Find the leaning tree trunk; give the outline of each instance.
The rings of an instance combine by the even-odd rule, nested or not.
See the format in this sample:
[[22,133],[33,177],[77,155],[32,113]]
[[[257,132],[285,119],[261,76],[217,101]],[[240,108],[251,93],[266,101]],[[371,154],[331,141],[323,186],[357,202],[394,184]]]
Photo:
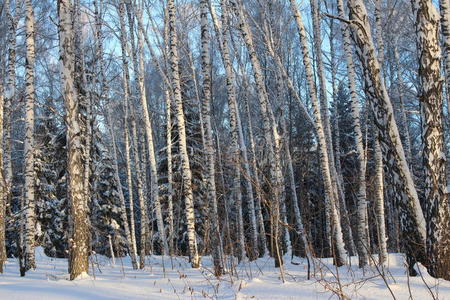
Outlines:
[[34,43],[34,14],[31,0],[25,0],[25,7],[26,50],[25,77],[25,113],[26,129],[24,145],[25,163],[25,170],[24,197],[23,206],[25,221],[25,271],[36,268],[35,259],[35,223],[36,219],[35,212],[35,196],[34,187],[35,183],[34,162],[34,104],[35,100],[34,79],[35,48]]
[[303,60],[305,67],[309,93],[313,107],[313,112],[315,117],[315,121],[317,133],[317,139],[319,151],[319,155],[322,175],[324,180],[326,202],[327,211],[330,215],[335,252],[337,265],[341,265],[345,264],[347,255],[344,244],[341,225],[337,208],[338,204],[337,195],[333,188],[333,184],[331,176],[325,129],[324,128],[320,111],[319,101],[316,94],[316,89],[313,78],[312,64],[310,58],[305,29],[303,23],[301,15],[295,0],[290,0],[291,8],[296,21],[301,44]]
[[193,268],[198,268],[200,265],[200,258],[198,254],[197,243],[195,229],[195,221],[194,206],[192,184],[192,174],[187,147],[187,143],[182,95],[181,94],[181,85],[179,69],[179,59],[177,45],[178,41],[176,30],[176,15],[175,0],[167,0],[168,12],[168,21],[170,44],[170,51],[169,55],[171,74],[171,78],[172,90],[176,104],[176,111],[177,123],[179,134],[179,151],[180,151],[182,167],[181,168],[183,188],[183,193],[185,201],[185,211],[187,224],[189,251],[191,264]]
[[[233,162],[233,185],[232,189],[233,193],[233,199],[235,199],[235,204],[237,215],[237,220],[238,252],[237,256],[240,261],[246,257],[246,253],[242,207],[241,173],[239,141],[238,126],[238,111],[236,99],[236,94],[235,81],[229,49],[229,41],[228,37],[229,33],[228,25],[229,21],[228,12],[226,1],[221,1],[222,15],[222,31],[220,31],[219,23],[215,19],[215,24],[216,36],[220,46],[222,60],[226,73],[226,83],[230,125],[231,138],[232,142],[231,145],[232,151],[231,155]],[[256,229],[252,228],[252,233],[254,233]]]
[[283,262],[279,242],[279,235],[280,229],[279,225],[280,217],[280,199],[281,193],[280,186],[285,183],[281,177],[281,173],[277,165],[279,158],[275,143],[278,137],[278,130],[270,115],[270,105],[264,81],[261,65],[257,55],[253,40],[253,35],[243,13],[241,3],[235,0],[228,1],[238,18],[239,28],[248,52],[253,71],[258,96],[263,124],[263,130],[268,153],[269,165],[269,181],[272,194],[271,200],[272,206],[271,214],[272,220],[271,224],[273,235],[272,240],[274,246],[272,250],[276,262],[276,266],[280,267],[282,278],[284,275],[282,266]]
[[364,70],[365,93],[371,105],[374,112],[376,126],[378,127],[383,149],[386,156],[393,158],[385,161],[387,167],[391,169],[395,176],[395,181],[394,185],[398,190],[398,205],[401,210],[401,224],[403,235],[403,239],[411,273],[415,273],[412,268],[416,260],[424,262],[425,256],[425,222],[411,173],[408,166],[397,126],[395,122],[393,108],[382,78],[380,72],[380,66],[376,55],[365,5],[362,0],[349,0],[348,5],[350,13],[350,18],[352,34],[357,47],[357,53]]
[[450,280],[450,215],[447,190],[446,169],[446,162],[444,140],[443,104],[442,89],[442,84],[440,68],[441,50],[439,44],[439,15],[431,0],[412,0],[413,8],[416,18],[415,23],[417,35],[417,46],[419,53],[419,78],[420,82],[419,95],[422,119],[423,157],[425,169],[425,199],[427,223],[427,235],[426,244],[428,259],[428,272],[435,277]]
[[[329,166],[333,188],[332,190],[335,195],[338,212],[341,224],[343,223],[348,213],[346,209],[344,189],[338,175],[336,166],[331,129],[329,114],[329,104],[327,94],[327,88],[325,76],[324,64],[322,54],[322,44],[319,5],[317,0],[310,0],[311,8],[313,31],[313,43],[315,54],[319,87],[320,112],[324,129],[327,148],[329,161]],[[339,215],[340,210],[344,213]]]
[[[231,67],[231,63],[228,39],[229,26],[227,23],[226,7],[222,14],[222,27],[220,24],[213,7],[210,3],[210,12],[212,17],[217,40],[219,47],[223,63],[225,67],[227,79],[227,85],[228,99],[230,110],[230,120],[235,118],[239,139],[239,144],[242,155],[242,160],[245,171],[245,178],[247,185],[247,204],[250,217],[250,237],[251,235],[253,249],[250,255],[251,258],[259,256],[258,245],[258,236],[259,236],[257,224],[257,213],[255,210],[255,200],[253,192],[253,184],[251,178],[251,174],[247,148],[244,139],[244,137],[240,115],[236,99],[235,76]],[[231,115],[235,113],[235,117]],[[235,138],[233,134],[231,138]]]
[[83,274],[88,272],[89,229],[87,221],[87,203],[85,203],[83,177],[84,173],[83,150],[83,146],[80,128],[81,128],[79,116],[77,95],[74,86],[74,49],[73,32],[72,5],[70,0],[58,0],[59,27],[59,41],[62,85],[62,94],[65,102],[67,129],[67,145],[68,159],[67,163],[68,181],[68,198],[70,205],[70,213],[72,221],[71,227],[71,241],[69,251],[69,261],[70,279],[72,280]]
[[[335,160],[337,181],[342,188],[339,190],[340,194],[344,194],[344,180],[342,170],[341,155],[342,157],[341,149],[340,130],[338,105],[336,79],[337,70],[336,65],[336,57],[334,41],[336,33],[335,32],[335,24],[334,20],[330,20],[330,35],[329,39],[330,43],[330,62],[331,74],[332,92],[332,96],[334,103],[335,115],[335,119],[333,127],[333,130],[335,137],[334,143],[335,147],[334,156]],[[347,247],[347,250],[350,256],[357,255],[356,247],[354,242],[353,233],[345,199],[345,195],[340,196],[340,209],[343,231],[344,240]]]

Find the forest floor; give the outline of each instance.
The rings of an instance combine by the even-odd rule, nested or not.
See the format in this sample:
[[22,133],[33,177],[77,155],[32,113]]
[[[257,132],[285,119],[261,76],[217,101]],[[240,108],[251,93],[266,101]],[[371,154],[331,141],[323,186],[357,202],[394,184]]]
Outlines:
[[[218,279],[213,276],[210,257],[202,258],[203,267],[199,269],[192,269],[185,257],[170,257],[152,256],[147,258],[147,267],[143,270],[133,270],[129,258],[116,258],[115,266],[110,259],[99,255],[94,256],[89,276],[73,281],[67,280],[67,260],[50,258],[44,255],[42,249],[38,248],[36,252],[37,270],[29,271],[24,279],[17,274],[19,269],[17,260],[10,259],[6,266],[6,272],[0,276],[0,299],[7,300],[24,299],[29,300],[40,299],[44,300],[77,299],[150,299],[177,300],[210,299],[231,300],[258,299],[262,300],[323,299],[341,299],[433,299],[450,300],[450,282],[434,279],[428,275],[422,266],[418,270],[423,275],[414,278],[406,275],[403,256],[399,254],[390,254],[388,264],[382,271],[373,266],[363,271],[358,268],[356,258],[352,258],[353,266],[333,267],[331,259],[315,260],[315,275],[311,280],[307,280],[307,261],[296,257],[293,264],[289,256],[285,256],[285,284],[281,280],[279,269],[274,268],[273,258],[262,258],[250,263],[243,263],[236,267],[234,276],[226,275]],[[379,273],[385,273],[384,279]]]

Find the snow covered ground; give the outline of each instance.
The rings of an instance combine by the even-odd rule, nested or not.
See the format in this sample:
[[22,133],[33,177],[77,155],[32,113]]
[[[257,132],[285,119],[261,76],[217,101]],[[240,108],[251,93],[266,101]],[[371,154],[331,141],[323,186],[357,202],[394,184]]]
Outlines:
[[67,280],[67,260],[47,258],[39,247],[37,253],[37,270],[28,272],[26,278],[21,278],[18,273],[18,262],[9,259],[5,274],[0,275],[0,299],[7,300],[24,299],[29,300],[40,299],[44,300],[69,299],[181,299],[231,299],[235,300],[254,299],[281,300],[302,299],[337,299],[341,285],[343,293],[342,299],[394,299],[386,285],[388,285],[396,299],[450,299],[450,282],[433,279],[420,267],[423,277],[410,278],[406,275],[401,254],[392,254],[389,258],[389,266],[385,268],[385,282],[374,266],[364,272],[357,268],[355,258],[351,261],[356,265],[342,267],[336,270],[329,259],[315,262],[315,278],[306,281],[306,260],[296,259],[293,265],[286,256],[285,275],[286,283],[281,282],[279,270],[273,268],[273,259],[263,258],[254,262],[239,265],[234,276],[227,275],[218,280],[211,274],[211,260],[203,257],[203,268],[196,270],[191,268],[184,257],[173,258],[172,263],[169,257],[152,256],[148,258],[148,267],[143,270],[133,270],[129,258],[117,259],[114,267],[108,258],[97,256],[93,262],[94,269],[88,277],[72,281]]

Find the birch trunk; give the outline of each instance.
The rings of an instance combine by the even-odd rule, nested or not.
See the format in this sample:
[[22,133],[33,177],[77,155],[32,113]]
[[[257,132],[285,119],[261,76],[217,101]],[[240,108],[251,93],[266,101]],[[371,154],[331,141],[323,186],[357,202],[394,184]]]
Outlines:
[[220,33],[216,21],[216,35],[220,45],[222,61],[226,72],[226,79],[227,95],[229,111],[230,128],[232,144],[231,147],[231,153],[233,169],[233,182],[232,193],[237,214],[237,218],[236,222],[237,226],[238,244],[238,259],[241,260],[246,257],[246,252],[243,221],[242,206],[241,173],[241,164],[239,144],[238,121],[238,111],[236,99],[236,89],[234,85],[235,81],[229,49],[229,41],[228,37],[229,33],[228,24],[229,23],[228,16],[228,8],[225,0],[221,0],[220,4],[222,9],[222,30]]
[[345,219],[348,214],[346,208],[344,191],[337,172],[333,144],[329,114],[329,104],[327,94],[327,89],[321,45],[322,45],[321,32],[321,27],[319,5],[317,0],[310,0],[311,8],[313,28],[313,44],[316,57],[317,70],[317,74],[319,81],[319,88],[320,112],[324,129],[329,161],[329,167],[331,174],[331,178],[333,187],[332,191],[335,193],[336,203],[340,220],[341,223],[343,218]]
[[[6,183],[3,172],[0,172],[0,273],[3,273],[3,267],[6,262],[7,258],[6,247],[6,224],[5,220],[6,216],[6,205],[7,201],[6,192]],[[4,96],[3,98],[4,91],[3,84],[0,80],[0,141],[3,141],[4,132],[3,128],[4,120],[4,108],[3,110],[4,102]],[[0,166],[3,166],[3,146],[0,142]]]
[[449,0],[439,0],[440,16],[442,34],[442,38],[444,51],[445,70],[446,84],[446,95],[448,118],[450,118],[450,4]]
[[[222,13],[222,27],[217,18],[214,8],[210,5],[210,11],[213,21],[217,39],[223,63],[225,67],[227,79],[227,90],[229,94],[228,98],[229,104],[231,100],[234,104],[228,106],[235,106],[237,130],[239,137],[239,144],[242,156],[242,161],[244,165],[245,173],[245,178],[247,185],[247,204],[250,217],[250,235],[252,238],[252,252],[250,256],[251,258],[259,256],[258,246],[258,229],[256,220],[255,203],[253,188],[253,184],[250,179],[251,175],[247,148],[245,143],[240,115],[236,99],[235,77],[232,68],[230,68],[231,60],[229,51],[228,34],[229,31],[227,22],[226,11]],[[230,109],[230,120],[231,118],[231,114],[235,111]]]
[[169,230],[168,234],[169,242],[169,249],[170,255],[174,255],[174,230],[173,197],[173,186],[172,181],[173,181],[172,158],[172,124],[171,111],[172,113],[171,104],[172,100],[169,93],[168,88],[170,87],[166,87],[165,93],[166,113],[166,129],[167,165],[168,195],[168,214],[167,221],[169,225]]
[[185,209],[188,233],[189,250],[191,263],[193,268],[197,268],[200,267],[200,258],[198,254],[195,227],[195,221],[194,206],[192,186],[192,175],[187,148],[186,134],[183,101],[181,93],[181,85],[179,71],[179,61],[177,45],[178,42],[176,30],[176,15],[175,0],[168,0],[167,3],[168,9],[170,45],[170,64],[172,89],[176,105],[176,111],[177,123],[179,134],[179,149],[181,156],[182,168],[181,168],[183,187],[183,193],[185,201]]
[[[359,266],[363,267],[369,263],[368,251],[369,247],[369,242],[366,228],[368,227],[366,215],[367,215],[366,179],[366,167],[364,146],[363,141],[363,137],[361,129],[359,99],[356,87],[356,78],[355,69],[348,28],[346,24],[341,23],[341,28],[343,39],[344,50],[346,58],[349,90],[351,99],[351,111],[352,123],[354,130],[354,138],[356,147],[357,157],[358,179],[357,183],[358,187],[357,198],[357,215],[358,223],[357,227],[358,235],[358,244]],[[339,17],[345,18],[344,8],[341,0],[338,3]]]
[[[74,84],[78,100],[79,106],[80,131],[83,151],[83,156],[82,160],[84,165],[83,170],[83,190],[84,202],[88,211],[88,204],[89,206],[91,192],[90,185],[92,158],[91,159],[92,136],[92,121],[93,119],[92,112],[91,91],[86,89],[87,85],[85,62],[85,56],[83,44],[83,27],[81,15],[81,0],[75,0],[74,3],[74,40],[75,62]],[[88,240],[88,246],[90,250],[90,245]],[[85,113],[81,112],[85,109]],[[87,233],[90,237],[90,232]]]
[[[154,206],[157,220],[158,232],[161,238],[162,254],[167,255],[169,251],[168,248],[163,219],[161,205],[159,195],[158,179],[157,162],[157,158],[153,138],[152,122],[148,110],[146,91],[144,83],[144,58],[143,35],[143,30],[141,26],[138,27],[138,44],[140,56],[139,63],[139,91],[145,127],[147,147],[149,158],[151,174],[151,180],[150,184],[151,188],[151,195],[152,203]],[[142,21],[142,13],[140,10],[137,17]]]
[[425,231],[425,223],[423,213],[421,209],[418,197],[410,171],[408,167],[397,126],[394,119],[393,108],[380,73],[380,66],[376,56],[369,23],[365,6],[362,0],[350,0],[348,3],[352,33],[354,39],[357,46],[357,53],[364,70],[365,92],[375,114],[375,122],[380,132],[380,136],[382,143],[382,148],[387,157],[393,158],[385,161],[387,167],[391,169],[395,175],[395,186],[399,189],[397,192],[400,199],[398,204],[401,209],[401,223],[406,252],[409,260],[410,272],[413,273],[413,266],[416,260],[424,261]]
[[60,58],[61,66],[62,92],[65,104],[67,125],[67,139],[68,159],[67,163],[68,175],[68,197],[70,205],[70,212],[72,223],[72,233],[70,242],[69,257],[69,261],[70,279],[72,280],[83,274],[88,272],[88,267],[89,231],[87,221],[87,203],[85,203],[83,177],[83,152],[81,136],[77,94],[74,87],[74,54],[72,8],[71,0],[58,0],[59,27]]
[[[2,166],[4,170],[4,197],[5,197],[4,201],[5,209],[8,210],[12,196],[12,181],[13,175],[12,171],[11,142],[11,126],[12,104],[14,102],[16,91],[16,74],[15,70],[16,50],[16,35],[17,19],[19,15],[17,7],[14,15],[11,14],[10,0],[5,0],[5,8],[8,19],[8,34],[9,38],[8,43],[8,71],[6,91],[4,99],[4,117],[3,121],[4,135],[4,160]],[[1,248],[4,245],[0,245]]]
[[25,163],[24,203],[25,231],[25,270],[36,269],[35,258],[35,224],[36,220],[35,211],[35,195],[34,186],[35,182],[34,163],[34,107],[35,97],[34,80],[35,56],[34,33],[34,14],[31,0],[26,0],[25,3],[26,55],[25,70],[25,97],[26,129],[24,145]]
[[270,175],[269,180],[272,192],[272,213],[273,241],[274,247],[272,251],[275,258],[276,266],[280,266],[281,275],[284,281],[282,267],[283,262],[279,242],[279,234],[280,230],[279,226],[280,214],[280,198],[281,194],[280,189],[281,185],[284,184],[277,166],[277,154],[275,142],[278,137],[278,131],[272,119],[271,121],[269,102],[261,67],[253,42],[253,36],[249,26],[244,17],[241,4],[234,0],[229,1],[229,2],[235,13],[238,18],[239,28],[248,52],[251,63],[260,105],[261,113],[263,124],[263,130],[268,152]]
[[[252,156],[251,160],[253,172],[253,177],[256,193],[255,212],[257,219],[258,228],[260,244],[262,250],[260,254],[265,255],[269,254],[268,253],[266,235],[263,213],[262,209],[263,195],[258,168],[256,154],[256,149],[253,132],[252,120],[247,96],[244,96],[245,106],[248,124],[248,129],[250,149]],[[244,91],[248,90],[245,87],[248,85],[244,84]]]
[[[388,257],[387,244],[387,239],[385,223],[384,202],[384,190],[383,167],[383,160],[382,153],[379,140],[376,133],[374,136],[374,149],[375,171],[375,210],[377,223],[378,233],[379,255],[379,263],[382,264],[386,262]],[[377,129],[373,130],[377,133]]]
[[[350,256],[357,255],[356,247],[354,242],[353,233],[345,199],[344,192],[344,181],[342,172],[341,155],[342,155],[341,151],[340,130],[339,121],[340,117],[338,109],[336,78],[337,69],[336,64],[336,55],[334,49],[334,41],[335,31],[334,20],[330,20],[330,63],[332,82],[332,95],[334,103],[335,115],[334,133],[335,137],[335,160],[336,164],[337,180],[341,188],[339,192],[343,195],[340,198],[340,205],[341,219],[343,223],[343,234],[345,243]],[[343,32],[344,42],[345,44],[345,38],[344,36],[345,32]]]
[[422,121],[423,155],[425,170],[425,196],[427,224],[427,234],[426,245],[429,262],[428,271],[434,277],[450,280],[450,213],[448,200],[447,187],[446,159],[444,141],[444,131],[442,85],[440,69],[441,50],[439,44],[439,15],[431,0],[412,0],[413,8],[416,19],[417,44],[419,53],[419,78],[420,82],[419,97],[421,108]]
[[124,228],[127,245],[129,253],[131,258],[132,264],[134,269],[137,269],[136,255],[135,255],[133,247],[133,238],[132,240],[129,224],[130,224],[128,218],[126,208],[125,198],[123,193],[123,189],[120,178],[118,163],[118,159],[117,148],[114,131],[113,124],[111,121],[110,113],[108,109],[107,116],[107,121],[108,125],[109,133],[111,137],[111,141],[113,157],[114,180],[116,181],[118,191],[118,195],[120,203],[120,213],[124,224]]
[[[312,256],[307,237],[303,224],[303,219],[300,211],[299,204],[299,200],[297,194],[293,163],[290,148],[289,141],[287,138],[285,144],[284,142],[284,147],[288,169],[289,184],[290,186],[292,201],[294,211],[295,221],[295,229],[297,234],[301,240],[301,253],[308,257]],[[287,131],[286,120],[282,116],[282,122],[283,132],[286,133]]]
[[9,202],[11,187],[12,170],[11,165],[10,138],[10,115],[11,105],[15,92],[15,47],[16,41],[15,30],[16,22],[14,17],[12,16],[10,8],[10,0],[6,0],[4,7],[8,21],[8,51],[9,55],[8,60],[8,70],[6,92],[4,91],[3,84],[0,82],[0,165],[5,171],[0,173],[0,273],[3,273],[3,266],[7,260],[6,243],[6,208]]
[[214,265],[214,272],[216,276],[221,276],[223,273],[223,246],[220,233],[217,202],[215,179],[215,152],[213,142],[213,135],[211,121],[211,78],[210,74],[211,72],[209,43],[210,39],[208,21],[208,0],[200,0],[201,28],[201,52],[202,72],[203,82],[202,80],[203,100],[202,106],[205,134],[205,149],[207,161],[207,168],[206,177],[208,202],[210,203],[210,211],[212,230],[212,250]]
[[122,67],[123,71],[122,80],[124,96],[124,104],[123,104],[125,113],[124,118],[124,131],[125,153],[126,161],[127,183],[130,211],[130,223],[125,225],[130,227],[130,238],[131,246],[130,253],[132,264],[134,269],[138,269],[137,260],[137,251],[135,230],[134,209],[133,189],[132,180],[131,164],[130,145],[129,131],[128,127],[129,115],[129,104],[130,88],[129,84],[130,80],[128,58],[127,60],[126,43],[127,37],[125,23],[125,2],[121,1],[119,5],[119,17],[121,32],[120,38],[121,40]]
[[148,235],[147,230],[148,221],[147,208],[142,177],[142,169],[138,144],[138,136],[137,132],[135,114],[131,107],[129,109],[131,112],[131,122],[132,142],[134,158],[134,164],[136,171],[136,182],[137,188],[140,213],[140,261],[139,266],[142,270],[145,266],[146,244],[147,239]]
[[337,208],[338,206],[338,200],[336,192],[334,192],[330,169],[329,156],[327,146],[326,133],[323,124],[319,104],[316,93],[316,88],[313,79],[313,73],[306,36],[306,32],[303,23],[301,15],[295,0],[290,0],[291,9],[295,18],[300,39],[304,65],[305,67],[310,99],[311,99],[317,132],[317,139],[319,151],[319,156],[322,174],[324,181],[327,213],[330,213],[333,241],[335,252],[335,262],[337,265],[341,265],[345,264],[347,255],[344,244],[341,225]]

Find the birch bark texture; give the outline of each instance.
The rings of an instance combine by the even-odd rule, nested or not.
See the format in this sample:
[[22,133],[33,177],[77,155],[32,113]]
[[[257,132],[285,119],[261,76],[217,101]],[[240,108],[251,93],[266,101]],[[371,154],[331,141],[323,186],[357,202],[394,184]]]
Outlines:
[[397,204],[401,209],[401,225],[405,247],[409,261],[410,268],[410,272],[413,273],[412,266],[416,260],[424,261],[425,257],[425,221],[414,184],[413,179],[408,166],[397,126],[395,122],[393,108],[382,77],[379,63],[376,55],[367,13],[365,5],[362,0],[349,0],[347,3],[353,39],[356,45],[357,54],[364,70],[364,91],[370,103],[375,116],[375,122],[380,134],[380,140],[384,155],[392,158],[384,162],[394,173],[395,186],[401,188],[398,192],[400,199]]
[[272,228],[272,241],[273,245],[272,250],[276,264],[282,271],[282,256],[280,251],[279,238],[280,229],[279,225],[280,215],[280,205],[281,187],[284,183],[281,173],[276,163],[280,163],[276,146],[276,142],[279,136],[277,127],[270,115],[271,110],[260,61],[257,55],[253,40],[253,35],[247,22],[240,2],[235,0],[230,0],[229,5],[238,19],[238,26],[242,37],[246,46],[252,67],[259,103],[263,125],[264,138],[267,144],[268,157],[269,161],[269,182],[272,194],[271,199],[272,208],[271,215],[272,220],[271,224]]
[[67,148],[68,196],[70,207],[71,231],[69,251],[69,264],[70,280],[73,280],[82,275],[88,273],[89,239],[89,229],[87,221],[87,203],[85,203],[84,190],[84,175],[83,148],[81,126],[79,118],[77,94],[74,85],[74,75],[75,69],[74,62],[75,58],[74,49],[73,12],[73,7],[70,0],[57,0],[58,7],[59,23],[58,27],[59,35],[59,44],[61,71],[62,89],[62,94],[64,99],[66,114],[67,138]]
[[35,209],[35,193],[34,186],[35,182],[34,163],[34,113],[35,91],[34,81],[35,75],[35,62],[34,19],[34,13],[31,0],[25,0],[25,25],[26,37],[25,41],[26,47],[25,74],[25,122],[26,126],[25,131],[24,151],[25,155],[25,179],[23,195],[24,195],[23,207],[25,222],[25,270],[36,269],[35,258],[35,224],[36,220]]
[[[3,268],[5,263],[7,259],[6,246],[6,224],[5,220],[6,216],[6,205],[7,201],[6,192],[6,183],[3,172],[0,172],[0,273],[3,273]],[[3,131],[4,115],[4,108],[3,110],[4,102],[4,91],[3,84],[0,80],[0,141],[3,141],[4,129]],[[3,166],[3,145],[0,145],[0,166]]]
[[200,0],[201,36],[201,47],[202,91],[203,91],[202,104],[203,117],[205,133],[205,146],[207,168],[206,175],[207,194],[210,211],[211,224],[212,230],[211,234],[212,248],[212,253],[214,265],[214,272],[216,276],[220,276],[224,272],[223,259],[223,247],[219,224],[216,190],[215,177],[215,153],[213,141],[213,134],[211,122],[211,83],[210,44],[210,39],[208,21],[208,0]]
[[338,200],[336,191],[334,191],[333,186],[330,169],[329,156],[327,146],[326,132],[323,125],[319,101],[316,92],[316,87],[314,81],[312,65],[310,57],[306,33],[301,14],[297,5],[296,0],[290,0],[291,9],[296,23],[301,45],[302,56],[305,69],[309,96],[313,107],[313,114],[315,118],[315,125],[317,132],[317,140],[319,151],[320,166],[324,182],[325,192],[325,202],[328,216],[331,220],[333,247],[335,247],[336,259],[335,263],[338,265],[343,265],[346,263],[347,253],[345,248],[340,220],[337,207],[338,205]]
[[440,19],[437,10],[431,0],[413,0],[412,4],[415,15],[415,24],[417,35],[417,43],[419,54],[419,68],[418,72],[420,83],[419,98],[421,106],[422,123],[423,157],[425,169],[425,199],[427,226],[427,235],[426,244],[428,259],[428,272],[435,277],[450,280],[450,215],[447,190],[446,155],[445,156],[444,136],[443,99],[443,82],[440,68],[441,58],[440,37],[439,33]]
[[185,210],[187,226],[190,261],[193,268],[200,268],[200,258],[198,252],[195,228],[195,224],[194,203],[192,185],[192,173],[187,148],[187,141],[185,123],[182,94],[181,96],[181,86],[179,69],[178,42],[176,27],[176,9],[174,0],[167,0],[168,16],[169,38],[170,42],[169,51],[170,70],[172,89],[175,101],[175,106],[178,130],[179,132],[179,151],[180,151],[182,167],[181,168],[183,188],[183,193],[185,204]]
[[120,1],[118,11],[121,35],[120,33],[122,68],[122,81],[124,97],[124,101],[123,105],[125,113],[124,116],[124,133],[125,157],[127,180],[128,198],[130,213],[130,222],[124,225],[129,226],[130,236],[130,250],[129,248],[132,264],[134,269],[138,269],[137,260],[137,250],[135,230],[134,207],[132,176],[131,153],[129,131],[129,108],[130,86],[129,64],[127,56],[127,35],[125,21],[125,1]]
[[[148,154],[150,164],[151,178],[150,184],[151,190],[151,202],[155,209],[158,231],[161,240],[161,244],[163,251],[163,255],[167,255],[169,252],[163,219],[161,204],[159,196],[159,191],[158,180],[159,176],[157,168],[157,157],[155,149],[153,134],[152,122],[148,108],[147,96],[144,81],[144,58],[143,36],[144,34],[142,26],[138,26],[138,42],[140,56],[139,61],[139,88],[140,100],[143,112],[143,116],[145,129]],[[139,20],[139,24],[142,24],[142,11],[139,9],[137,17]]]

